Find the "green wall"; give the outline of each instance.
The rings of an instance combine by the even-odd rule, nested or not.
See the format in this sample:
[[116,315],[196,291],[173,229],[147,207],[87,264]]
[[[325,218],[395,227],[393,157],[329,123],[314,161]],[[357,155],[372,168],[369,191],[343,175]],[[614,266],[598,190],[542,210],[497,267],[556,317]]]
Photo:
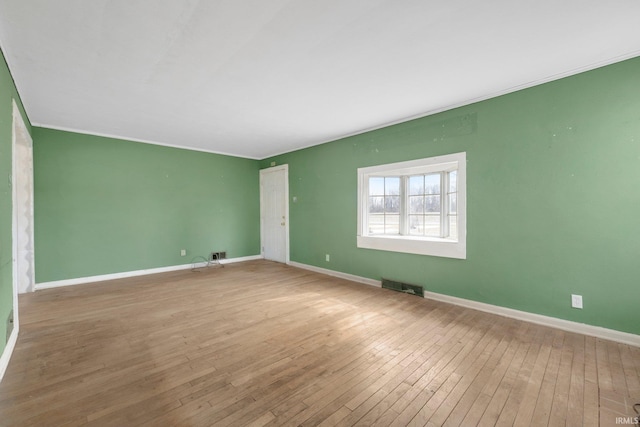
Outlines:
[[[289,164],[291,260],[375,279],[385,277],[423,285],[426,290],[554,317],[640,334],[638,315],[640,258],[640,57],[589,72],[409,122],[263,160],[260,165],[267,168],[272,161]],[[462,151],[467,151],[468,231],[467,260],[459,260],[356,248],[356,168]],[[570,308],[570,293],[583,294],[584,310]],[[325,254],[331,254],[331,262],[325,262]]]
[[9,178],[12,173],[12,148],[13,102],[14,98],[22,113],[27,128],[31,132],[30,122],[26,116],[10,72],[5,61],[4,54],[0,50],[0,354],[4,351],[6,340],[6,321],[13,305],[12,264],[12,192]]
[[[426,290],[555,317],[640,334],[636,303],[640,300],[640,261],[639,193],[640,171],[640,57],[631,60],[450,111],[268,159],[257,161],[33,127],[34,146],[36,282],[43,282],[190,263],[196,256],[223,249],[232,258],[259,254],[259,200],[258,169],[273,162],[290,164],[291,260],[370,278],[387,277],[423,285]],[[468,225],[467,260],[457,260],[356,248],[356,168],[450,153],[466,150],[468,162]],[[11,100],[18,95],[3,57],[0,63],[0,175],[4,181],[0,189],[0,321],[4,321],[11,307],[11,194],[8,179],[11,169]],[[584,310],[570,309],[570,293],[583,294]],[[0,350],[4,349],[4,328],[0,328]],[[179,255],[180,249],[188,249],[186,258]]]
[[[259,254],[259,166],[258,161],[34,127],[35,246],[36,283],[192,263],[195,256],[206,256],[213,250],[226,250],[228,259]],[[187,256],[180,256],[180,249],[187,249]]]

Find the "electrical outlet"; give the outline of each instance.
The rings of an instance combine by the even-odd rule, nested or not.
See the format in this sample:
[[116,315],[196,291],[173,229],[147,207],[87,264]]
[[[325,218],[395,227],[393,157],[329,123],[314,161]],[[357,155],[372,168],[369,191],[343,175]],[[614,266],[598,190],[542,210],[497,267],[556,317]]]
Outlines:
[[330,262],[330,255],[328,254],[326,254],[325,257],[326,262]]
[[182,256],[186,256],[186,249],[181,249],[180,254]]
[[583,303],[582,296],[580,295],[571,294],[571,304],[572,308],[582,309],[583,307]]

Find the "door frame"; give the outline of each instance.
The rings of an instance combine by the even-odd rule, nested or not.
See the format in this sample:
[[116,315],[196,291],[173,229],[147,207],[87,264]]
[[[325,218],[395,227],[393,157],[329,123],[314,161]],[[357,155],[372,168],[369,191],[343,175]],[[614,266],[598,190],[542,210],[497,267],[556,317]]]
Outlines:
[[34,205],[33,182],[33,141],[14,98],[13,103],[12,138],[12,241],[12,271],[15,299],[14,306],[14,329],[18,324],[18,290],[19,286],[18,279],[18,251],[19,246],[18,231],[18,221],[19,213],[17,204],[19,187],[17,184],[18,168],[24,165],[18,165],[17,149],[19,134],[26,139],[31,152],[31,188],[29,189],[31,202],[29,213],[31,223],[30,232],[28,238],[30,240],[33,253],[29,278],[30,282],[28,292],[33,292],[35,284],[35,252],[34,229]]
[[289,265],[290,261],[289,223],[289,183],[288,164],[283,164],[285,165],[274,166],[260,170],[260,183],[259,181],[260,189],[260,253],[264,259],[264,205],[263,182],[263,178],[265,174],[275,172],[284,171],[285,216],[285,264]]

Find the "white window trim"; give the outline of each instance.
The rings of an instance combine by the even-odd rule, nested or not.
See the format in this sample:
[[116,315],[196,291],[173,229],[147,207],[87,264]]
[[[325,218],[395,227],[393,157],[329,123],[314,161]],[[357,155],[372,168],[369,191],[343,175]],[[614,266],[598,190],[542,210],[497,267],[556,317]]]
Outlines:
[[[358,184],[357,247],[363,248],[462,259],[466,259],[466,152],[458,153],[415,160],[368,167],[358,169]],[[457,242],[446,238],[440,238],[413,236],[368,235],[367,224],[368,213],[367,202],[369,194],[369,176],[388,176],[426,174],[431,172],[453,170],[457,168],[457,216],[458,238]]]

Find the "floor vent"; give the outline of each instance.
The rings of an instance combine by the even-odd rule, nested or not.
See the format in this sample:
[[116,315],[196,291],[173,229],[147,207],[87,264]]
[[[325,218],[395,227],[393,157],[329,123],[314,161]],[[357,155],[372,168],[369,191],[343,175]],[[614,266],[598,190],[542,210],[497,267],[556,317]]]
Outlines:
[[422,297],[424,297],[424,291],[422,287],[417,285],[408,284],[387,279],[382,278],[382,287],[388,289],[394,290]]

